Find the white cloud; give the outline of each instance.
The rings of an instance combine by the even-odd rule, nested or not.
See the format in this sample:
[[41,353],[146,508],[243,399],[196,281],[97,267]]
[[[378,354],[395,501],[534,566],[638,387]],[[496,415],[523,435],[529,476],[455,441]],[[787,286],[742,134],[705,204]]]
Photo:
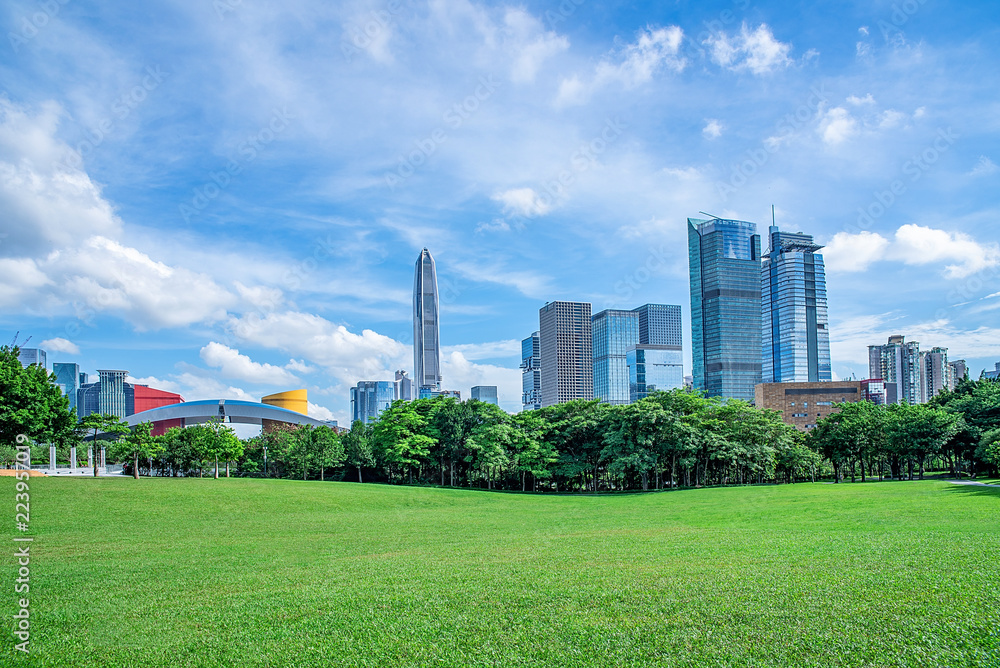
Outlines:
[[723,128],[723,125],[716,119],[706,119],[706,124],[702,131],[703,136],[707,139],[715,139],[721,136]]
[[492,359],[506,357],[520,358],[521,342],[513,339],[508,340],[475,344],[462,344],[450,346],[442,346],[442,354],[449,354],[453,352],[460,352],[468,360]]
[[891,254],[892,258],[911,265],[923,265],[944,262],[952,262],[945,267],[944,276],[948,278],[963,278],[988,268],[1000,265],[1000,246],[996,243],[979,243],[970,236],[961,232],[950,232],[912,224],[902,225],[897,231]]
[[294,371],[307,374],[315,371],[315,368],[306,364],[304,360],[299,360],[291,359],[285,368]]
[[991,175],[997,171],[998,167],[991,159],[986,156],[980,156],[979,160],[973,168],[968,174],[968,176],[978,177]]
[[200,350],[200,358],[209,366],[218,368],[222,376],[251,383],[256,383],[270,385],[291,385],[300,383],[298,378],[284,368],[265,363],[253,362],[249,356],[241,354],[237,350],[216,342],[211,342]]
[[868,26],[860,26],[858,30],[859,34],[863,35],[864,36],[868,36],[869,34],[869,30]]
[[846,99],[847,102],[855,106],[870,105],[875,105],[875,100],[870,92],[864,98],[860,98],[854,95],[848,96]]
[[548,276],[529,270],[513,270],[496,261],[488,264],[482,263],[470,263],[460,262],[452,264],[452,268],[466,278],[479,282],[491,283],[513,287],[526,296],[532,298],[541,299],[552,293],[552,279]]
[[881,114],[878,121],[878,127],[881,129],[889,129],[897,127],[902,124],[906,117],[904,114],[895,110],[889,109]]
[[752,31],[743,22],[740,32],[732,35],[722,32],[709,36],[703,43],[709,47],[711,58],[716,64],[734,71],[748,70],[757,75],[767,74],[777,69],[788,67],[792,62],[788,56],[792,46],[775,39],[770,29],[766,24],[762,24]]
[[75,355],[80,355],[80,348],[75,344],[65,338],[58,337],[42,341],[39,345],[40,348],[49,352],[60,352]]
[[824,142],[830,145],[840,144],[857,133],[857,122],[844,107],[834,107],[826,112],[820,122],[820,131]]
[[856,234],[851,234],[847,232],[841,232],[835,235],[822,252],[826,268],[831,272],[857,272],[866,270],[870,264],[884,258],[886,251],[890,244],[889,240],[876,233],[865,231]]
[[505,213],[527,217],[543,216],[551,210],[551,203],[542,198],[535,190],[529,187],[505,190],[492,196],[492,200],[503,203],[503,209]]
[[498,400],[507,411],[516,412],[521,409],[521,370],[517,368],[508,368],[491,365],[474,364],[457,350],[446,354],[442,352],[442,375],[444,379],[443,385],[444,389],[456,389],[461,391],[463,400],[471,398],[471,387],[478,385],[494,385],[498,387]]
[[504,17],[504,30],[506,47],[513,56],[510,78],[514,83],[528,83],[534,81],[538,71],[545,61],[569,48],[569,40],[553,32],[544,32],[540,21],[522,9],[508,8]]
[[656,29],[649,27],[639,31],[635,42],[630,43],[597,64],[592,77],[582,79],[578,74],[562,79],[556,101],[556,107],[583,104],[595,90],[615,82],[627,90],[646,84],[663,68],[678,72],[685,68],[687,61],[680,54],[680,46],[684,37],[683,30],[677,26]]
[[[307,402],[307,410],[310,417],[320,420],[327,421],[337,419],[334,413],[325,407],[315,404],[311,402]],[[338,426],[349,426],[342,423],[338,420]]]
[[504,218],[496,218],[488,222],[482,222],[477,225],[475,229],[476,233],[491,232],[505,232],[510,231],[511,228],[509,223]]

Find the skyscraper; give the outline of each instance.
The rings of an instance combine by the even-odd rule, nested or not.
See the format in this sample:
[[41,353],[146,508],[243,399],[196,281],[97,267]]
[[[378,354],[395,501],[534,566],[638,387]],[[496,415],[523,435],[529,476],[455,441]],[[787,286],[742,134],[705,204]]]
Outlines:
[[639,315],[636,311],[609,309],[593,315],[591,319],[592,332],[593,388],[594,397],[611,404],[629,404],[629,376],[626,357],[628,350],[635,347],[639,342]]
[[917,404],[923,402],[923,372],[918,342],[913,341],[907,342],[903,335],[894,335],[889,337],[887,344],[869,346],[870,378],[875,379],[882,379],[886,384],[888,398],[887,403],[900,403]]
[[753,401],[756,386],[761,380],[761,282],[760,238],[754,223],[723,219],[702,220],[688,218],[689,266],[691,291],[693,382],[695,388],[706,391],[708,395]]
[[593,390],[591,320],[591,303],[555,301],[547,304],[539,310],[540,364],[540,393],[542,408],[575,399],[593,399]]
[[433,392],[441,387],[439,321],[439,298],[435,262],[428,249],[424,248],[416,261],[415,270],[413,302],[414,346],[414,383],[419,391],[426,388]]
[[536,331],[530,336],[522,340],[521,346],[522,354],[522,360],[520,366],[522,373],[522,404],[523,410],[533,410],[541,408],[540,351],[540,334]]
[[639,344],[628,350],[626,357],[629,385],[629,403],[635,402],[646,397],[651,393],[660,390],[668,390],[684,387],[683,362],[682,346],[647,344]]
[[928,351],[920,352],[922,379],[922,395],[921,402],[927,402],[946,388],[953,389],[954,385],[953,370],[949,364],[948,357],[948,348],[935,347]]
[[79,387],[81,376],[79,369],[79,365],[75,363],[53,363],[53,372],[56,377],[56,383],[69,400],[69,407],[70,411],[76,414],[77,402],[77,391]]
[[822,247],[814,243],[812,235],[781,232],[775,225],[769,228],[769,251],[764,257],[761,271],[762,327],[762,383],[789,382],[818,382],[831,380],[831,367],[825,275],[823,256],[817,253]]
[[498,405],[498,386],[473,386],[471,389],[471,399],[493,404]]
[[98,370],[100,380],[99,381],[98,412],[113,415],[123,419],[134,412],[134,406],[127,406],[126,397],[126,377],[129,371],[121,370]]
[[47,358],[46,351],[38,348],[19,348],[19,353],[18,358],[22,366],[26,368],[33,364],[37,365],[43,368],[47,368]]
[[365,424],[373,423],[385,409],[391,406],[396,397],[396,388],[393,381],[359,381],[355,387],[350,388],[351,414],[351,422],[360,421]]
[[413,399],[412,382],[406,370],[397,370],[395,373],[395,399],[409,402]]

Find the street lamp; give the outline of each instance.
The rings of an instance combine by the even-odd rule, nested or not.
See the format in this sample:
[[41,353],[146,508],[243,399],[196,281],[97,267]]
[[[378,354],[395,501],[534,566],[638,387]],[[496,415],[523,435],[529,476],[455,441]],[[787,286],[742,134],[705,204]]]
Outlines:
[[263,445],[264,467],[265,477],[268,477],[267,466],[267,449],[266,444],[264,447]]

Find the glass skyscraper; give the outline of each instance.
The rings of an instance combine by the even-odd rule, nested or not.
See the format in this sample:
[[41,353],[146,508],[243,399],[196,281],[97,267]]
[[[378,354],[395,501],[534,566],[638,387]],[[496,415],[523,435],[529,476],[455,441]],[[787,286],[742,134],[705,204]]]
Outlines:
[[639,315],[634,311],[608,309],[600,312],[592,316],[592,341],[594,398],[613,404],[629,404],[629,378],[626,360],[626,353],[639,342]]
[[79,388],[81,377],[78,364],[74,363],[57,363],[53,363],[53,372],[56,377],[55,381],[62,391],[69,399],[69,407],[71,412],[77,413],[77,392]]
[[680,346],[640,344],[630,349],[625,356],[629,378],[629,402],[634,402],[646,397],[649,393],[683,387],[683,353]]
[[355,387],[350,388],[351,412],[351,423],[359,420],[365,424],[369,424],[377,419],[381,413],[389,407],[395,399],[397,390],[394,381],[359,381]]
[[754,223],[727,219],[704,220],[688,218],[689,266],[691,288],[693,388],[705,391],[708,395],[754,401],[755,385],[761,382],[761,242]]
[[43,368],[47,368],[47,355],[45,350],[34,348],[19,348],[19,353],[18,358],[23,367],[27,367],[34,364]]
[[124,381],[129,371],[121,370],[98,370],[99,376],[98,412],[124,418],[131,414],[126,401],[126,385],[129,385]]
[[768,254],[764,257],[761,272],[762,364],[762,379],[764,383],[781,382],[818,382],[831,380],[831,366],[825,274],[823,257],[816,252],[823,247],[814,243],[812,235],[782,232],[774,225],[769,229],[770,245]]
[[522,404],[523,410],[533,410],[541,408],[540,334],[536,331],[530,336],[522,340],[521,348],[522,352],[522,359],[520,367],[522,371]]
[[471,399],[493,404],[498,405],[498,386],[473,386],[471,389]]
[[[681,307],[677,305],[646,304],[632,310],[606,310],[596,314],[592,318],[594,397],[613,404],[626,404],[636,400],[633,396],[632,382],[637,369],[631,368],[629,360],[635,362],[637,358],[643,363],[648,358],[651,364],[677,360],[678,365],[682,357]],[[660,382],[657,389],[669,389],[683,386],[683,372],[674,383]],[[638,347],[649,352],[630,357],[629,353]]]
[[415,264],[414,292],[413,296],[414,354],[414,381],[418,394],[421,389],[439,390],[441,383],[439,321],[439,298],[435,262],[428,249],[424,248]]

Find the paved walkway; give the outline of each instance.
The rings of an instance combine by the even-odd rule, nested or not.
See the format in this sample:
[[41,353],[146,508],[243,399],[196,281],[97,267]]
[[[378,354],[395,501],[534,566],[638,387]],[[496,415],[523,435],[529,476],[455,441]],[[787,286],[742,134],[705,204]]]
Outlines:
[[948,480],[949,483],[960,485],[966,485],[983,486],[996,488],[1000,488],[1000,484],[992,484],[979,482],[975,481],[957,480]]

